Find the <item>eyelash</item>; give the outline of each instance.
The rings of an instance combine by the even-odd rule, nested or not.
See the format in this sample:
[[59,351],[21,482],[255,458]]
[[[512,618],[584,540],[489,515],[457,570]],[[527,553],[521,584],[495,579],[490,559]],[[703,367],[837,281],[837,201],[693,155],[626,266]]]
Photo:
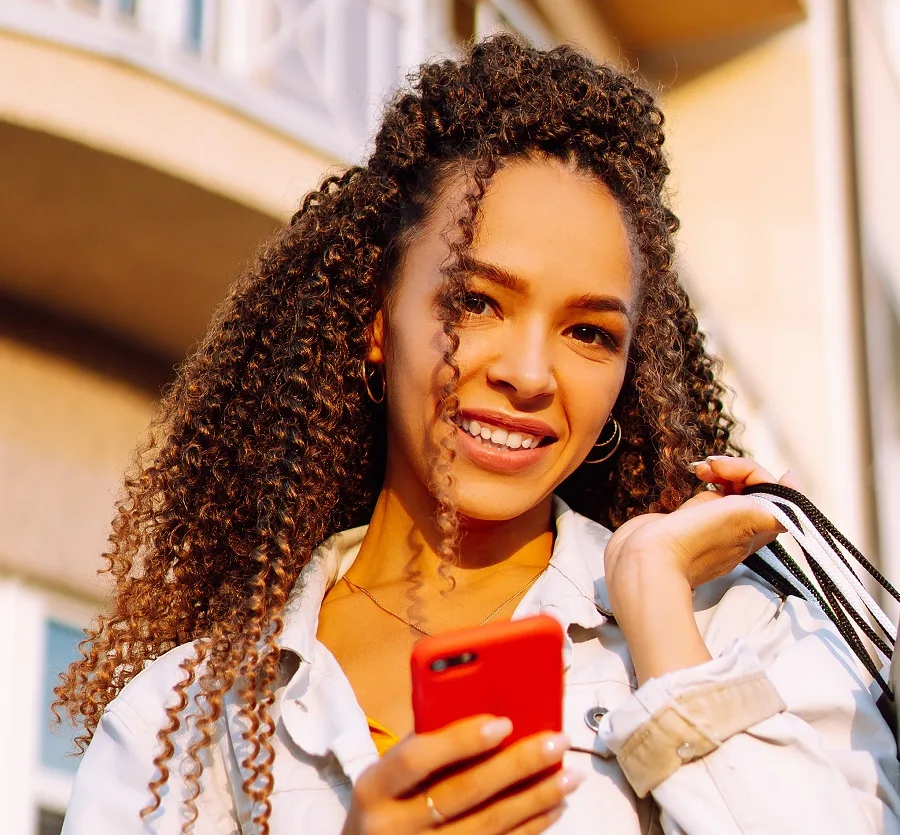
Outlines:
[[[597,347],[602,346],[612,351],[618,351],[620,347],[620,342],[615,336],[602,328],[592,325],[575,325],[569,329],[570,334],[579,331],[587,331],[592,332],[593,340],[575,339],[583,344]],[[476,312],[471,308],[482,304],[499,311],[499,305],[491,298],[484,294],[476,292],[468,292],[463,299],[463,307],[466,315],[475,317],[484,315],[484,312]],[[599,337],[599,342],[595,340]]]

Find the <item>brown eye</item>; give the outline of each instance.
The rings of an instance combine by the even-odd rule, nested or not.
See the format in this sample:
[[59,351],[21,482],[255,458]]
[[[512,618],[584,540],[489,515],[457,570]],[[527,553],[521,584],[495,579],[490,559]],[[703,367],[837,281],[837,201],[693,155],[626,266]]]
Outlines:
[[572,336],[575,340],[586,344],[606,347],[612,350],[618,350],[618,341],[605,330],[593,326],[581,325],[572,328],[570,332]]
[[602,340],[602,333],[596,328],[588,326],[579,326],[572,329],[572,336],[578,341],[595,344]]
[[467,293],[462,302],[464,310],[470,315],[479,316],[483,315],[493,308],[493,304],[486,296],[476,293]]

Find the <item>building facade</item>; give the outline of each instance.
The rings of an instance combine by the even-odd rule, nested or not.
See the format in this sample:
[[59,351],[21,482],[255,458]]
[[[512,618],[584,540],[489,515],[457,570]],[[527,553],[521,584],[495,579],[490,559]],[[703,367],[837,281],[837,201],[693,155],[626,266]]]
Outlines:
[[15,684],[0,695],[13,721],[0,726],[0,747],[9,752],[0,784],[5,833],[58,833],[76,765],[67,728],[51,734],[48,708],[57,673],[73,658],[79,635],[110,593],[98,571],[122,474],[175,365],[200,337],[217,302],[260,245],[326,171],[362,158],[385,97],[424,56],[452,52],[462,40],[499,29],[519,31],[539,44],[574,41],[604,60],[637,66],[659,91],[667,117],[674,208],[682,221],[678,254],[681,271],[736,393],[734,409],[746,424],[745,444],[767,465],[795,470],[815,502],[895,579],[900,579],[900,488],[892,470],[900,455],[900,240],[891,225],[900,169],[893,139],[900,128],[900,0],[763,0],[749,5],[708,0],[163,0],[0,0],[0,344],[0,664]]

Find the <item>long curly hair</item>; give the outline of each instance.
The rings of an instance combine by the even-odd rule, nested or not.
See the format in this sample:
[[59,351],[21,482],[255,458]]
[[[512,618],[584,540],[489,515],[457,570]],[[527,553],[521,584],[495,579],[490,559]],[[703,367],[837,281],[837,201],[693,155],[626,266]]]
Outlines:
[[[317,545],[332,534],[368,521],[384,478],[385,414],[365,393],[366,331],[389,294],[399,260],[452,174],[463,172],[470,183],[454,252],[461,257],[472,240],[480,201],[497,167],[515,158],[538,154],[566,161],[603,182],[619,203],[637,249],[641,295],[624,386],[613,411],[623,430],[619,451],[603,466],[581,466],[558,490],[575,509],[613,529],[638,513],[673,510],[698,488],[685,465],[705,455],[735,452],[732,423],[694,312],[673,268],[673,235],[679,224],[664,200],[663,116],[650,93],[628,74],[596,63],[569,45],[543,52],[507,34],[472,44],[462,59],[424,64],[387,108],[369,161],[323,181],[231,290],[197,350],[184,362],[164,396],[124,484],[105,557],[117,589],[113,613],[99,618],[82,644],[83,657],[64,674],[55,705],[84,727],[77,746],[83,753],[106,706],[147,663],[180,644],[195,643],[163,724],[145,815],[158,808],[174,751],[173,736],[191,716],[193,740],[188,753],[185,833],[195,821],[202,753],[222,715],[224,694],[236,691],[250,746],[244,790],[254,804],[254,819],[261,833],[270,831],[274,723],[271,717],[284,606]],[[448,340],[448,376],[441,405],[444,420],[453,417],[455,330],[464,278],[450,264],[441,309]],[[435,491],[444,538],[453,541],[451,449],[445,448],[436,464]]]

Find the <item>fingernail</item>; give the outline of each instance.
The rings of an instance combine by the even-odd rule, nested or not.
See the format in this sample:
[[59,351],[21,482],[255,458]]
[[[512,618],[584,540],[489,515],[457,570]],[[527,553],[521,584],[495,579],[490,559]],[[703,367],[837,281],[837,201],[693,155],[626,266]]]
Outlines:
[[696,461],[688,463],[687,467],[692,473],[696,471],[696,468],[702,464],[706,463],[705,459],[700,461]]
[[711,455],[707,457],[706,461],[713,460],[733,460],[736,456],[726,455]]
[[513,731],[513,725],[510,719],[504,717],[492,720],[483,725],[481,731],[484,738],[490,742],[498,742],[507,737]]
[[584,780],[586,776],[582,773],[577,771],[566,769],[558,776],[557,781],[560,788],[565,794],[572,793]]
[[549,757],[557,758],[561,752],[567,750],[570,746],[570,742],[568,738],[565,734],[560,733],[546,739],[542,744],[541,748],[543,753]]

